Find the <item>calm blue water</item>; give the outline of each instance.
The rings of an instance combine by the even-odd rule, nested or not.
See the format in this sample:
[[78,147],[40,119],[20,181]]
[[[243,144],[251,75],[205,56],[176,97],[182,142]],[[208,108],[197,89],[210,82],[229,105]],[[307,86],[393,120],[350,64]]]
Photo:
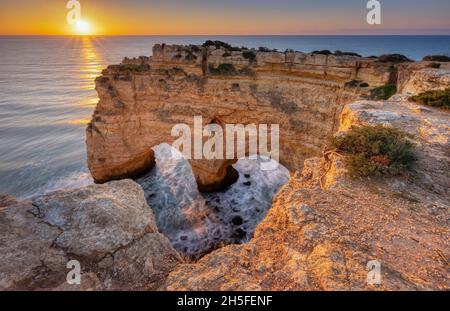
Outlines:
[[91,38],[69,37],[0,37],[0,193],[8,193],[21,197],[25,197],[52,189],[80,186],[91,182],[86,166],[85,145],[85,127],[97,101],[94,85],[94,79],[107,64],[118,63],[125,56],[131,57],[143,55],[150,55],[153,44],[158,43],[200,44],[209,39],[223,40],[238,46],[256,47],[263,46],[284,50],[288,48],[308,52],[320,49],[351,51],[367,56],[388,53],[400,53],[414,59],[419,59],[428,54],[450,54],[450,36],[338,36],[216,36],[172,37],[152,36],[148,37],[103,37]]

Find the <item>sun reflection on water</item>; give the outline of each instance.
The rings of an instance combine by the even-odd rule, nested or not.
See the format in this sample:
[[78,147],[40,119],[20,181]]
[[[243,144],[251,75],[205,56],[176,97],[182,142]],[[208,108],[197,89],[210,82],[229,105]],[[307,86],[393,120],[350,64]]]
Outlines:
[[69,40],[74,40],[74,42],[70,42],[79,50],[81,63],[76,77],[79,82],[79,87],[85,95],[77,101],[77,105],[82,108],[86,108],[86,112],[79,115],[78,118],[67,121],[70,124],[80,125],[84,126],[89,122],[92,110],[98,102],[98,98],[95,92],[95,78],[99,76],[104,66],[104,60],[98,48],[101,44],[101,41],[94,37],[86,36],[80,37],[73,37]]
[[103,60],[97,50],[96,45],[99,41],[93,41],[96,39],[86,36],[81,38],[81,53],[84,60],[84,65],[80,68],[81,72],[80,76],[86,83],[83,87],[83,89],[95,90],[95,84],[94,82],[96,77],[99,76],[103,68]]

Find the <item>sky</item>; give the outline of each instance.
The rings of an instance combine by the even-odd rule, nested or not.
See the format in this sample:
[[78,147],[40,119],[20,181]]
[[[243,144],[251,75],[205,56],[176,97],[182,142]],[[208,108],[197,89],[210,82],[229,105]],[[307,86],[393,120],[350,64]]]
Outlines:
[[[368,0],[159,0],[78,0],[81,5],[81,19],[89,25],[88,33],[96,35],[326,35],[424,34],[428,35],[437,34],[450,35],[450,0],[379,0],[381,4],[382,21],[381,25],[368,25],[366,21]],[[0,35],[56,35],[79,34],[79,30],[73,25],[67,25],[66,16],[69,11],[66,7],[67,0],[0,0]]]

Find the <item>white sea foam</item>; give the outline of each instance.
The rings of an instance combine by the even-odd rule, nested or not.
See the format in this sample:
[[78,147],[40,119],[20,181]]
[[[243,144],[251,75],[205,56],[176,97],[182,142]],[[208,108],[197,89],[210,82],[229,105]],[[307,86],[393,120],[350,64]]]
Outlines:
[[199,193],[191,168],[187,160],[176,160],[172,158],[171,147],[165,143],[154,148],[157,166],[145,176],[137,180],[144,189],[146,198],[149,204],[154,211],[159,229],[167,236],[177,250],[190,257],[197,257],[223,244],[247,242],[251,237],[256,226],[265,216],[271,205],[273,197],[282,185],[288,181],[290,172],[280,164],[277,170],[271,171],[261,171],[260,166],[261,160],[241,160],[233,166],[239,173],[239,180],[225,192],[205,194]]
[[30,198],[37,195],[43,195],[55,191],[60,190],[75,189],[83,187],[90,185],[94,183],[93,179],[90,174],[91,173],[81,171],[79,172],[74,172],[69,175],[52,179],[44,186],[39,188],[28,194],[23,197]]

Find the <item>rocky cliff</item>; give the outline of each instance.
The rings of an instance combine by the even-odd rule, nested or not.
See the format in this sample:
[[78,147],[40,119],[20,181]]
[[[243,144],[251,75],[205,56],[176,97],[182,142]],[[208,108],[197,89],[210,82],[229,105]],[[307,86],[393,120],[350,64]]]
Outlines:
[[[427,108],[405,101],[405,95],[397,95],[388,101],[359,101],[345,106],[339,118],[339,132],[346,132],[351,125],[382,124],[408,130],[417,146],[419,157],[415,173],[409,177],[385,177],[357,179],[349,177],[345,167],[343,155],[327,151],[319,157],[307,159],[301,173],[296,173],[278,193],[268,214],[258,226],[251,242],[240,245],[229,245],[214,251],[195,262],[183,261],[165,237],[159,233],[151,210],[145,201],[142,189],[134,182],[127,180],[92,186],[78,190],[60,191],[24,202],[3,195],[0,200],[0,289],[5,290],[27,289],[62,290],[149,290],[156,289],[179,290],[449,290],[448,263],[450,246],[449,215],[450,199],[450,156],[449,152],[450,120],[447,112]],[[82,285],[66,284],[67,262],[74,259],[80,260],[82,270]],[[367,262],[377,260],[381,265],[381,285],[367,284]]]
[[[343,156],[333,152],[326,153],[321,157],[306,160],[302,173],[294,176],[278,193],[267,216],[257,228],[253,239],[248,244],[227,246],[204,257],[196,263],[179,265],[167,278],[168,290],[431,290],[446,290],[450,288],[448,265],[450,254],[449,208],[450,204],[450,156],[449,152],[450,122],[448,113],[424,108],[408,102],[399,96],[389,101],[363,101],[347,105],[341,115],[339,132],[347,131],[350,125],[381,124],[401,128],[412,134],[418,147],[419,159],[414,175],[410,178],[402,177],[359,179],[350,178],[343,162]],[[381,285],[370,285],[367,281],[367,264],[374,259],[381,264]]]
[[[206,123],[280,123],[282,163],[292,171],[292,178],[278,193],[268,214],[258,226],[250,243],[222,247],[194,262],[183,260],[157,228],[151,208],[147,204],[141,186],[130,180],[114,181],[77,190],[60,191],[22,202],[5,195],[0,198],[0,289],[89,290],[357,290],[450,290],[448,263],[450,256],[449,208],[450,204],[450,119],[447,111],[417,105],[408,101],[409,96],[426,90],[450,88],[450,67],[443,63],[440,69],[430,68],[428,63],[390,64],[360,57],[262,51],[252,56],[246,51],[231,51],[221,47],[168,46],[157,45],[151,58],[127,59],[120,65],[110,66],[96,82],[100,100],[87,131],[88,159],[93,176],[100,182],[136,175],[151,168],[153,164],[152,146],[171,141],[170,130],[174,123],[192,124],[192,115],[202,115]],[[408,176],[365,178],[350,177],[345,166],[345,155],[323,149],[331,135],[344,133],[354,126],[378,124],[392,126],[408,133],[416,146],[418,158],[414,172]],[[224,184],[231,161],[191,161],[200,188],[211,191]],[[388,82],[397,84],[398,94],[385,101],[361,100],[371,88]],[[81,263],[82,285],[67,285],[67,261],[74,259]],[[367,282],[368,262],[374,260],[381,265],[381,284],[372,285]],[[223,72],[217,69],[222,64],[233,64],[232,71]]]
[[[303,53],[299,52],[266,52],[249,50],[233,51],[223,47],[180,46],[156,45],[151,58],[127,59],[121,64],[108,67],[96,81],[96,87],[100,100],[87,130],[88,164],[94,179],[99,182],[135,176],[150,169],[154,162],[152,147],[162,143],[170,143],[175,139],[171,135],[171,128],[180,122],[192,126],[194,116],[202,116],[204,124],[280,124],[280,162],[293,172],[301,168],[306,158],[320,154],[328,139],[336,131],[338,117],[344,105],[352,102],[368,91],[359,85],[379,86],[388,82],[391,76],[391,64],[379,62],[375,59],[367,59],[354,56],[341,56]],[[191,164],[199,186],[201,190],[217,190],[234,180],[231,165],[235,160],[192,160]],[[354,86],[348,81],[360,81]]]
[[[166,284],[168,290],[253,290],[432,289],[448,289],[449,225],[450,179],[449,137],[450,121],[447,112],[421,107],[408,101],[408,96],[432,89],[442,89],[450,86],[449,65],[441,64],[441,69],[431,68],[427,62],[398,64],[352,56],[311,54],[289,51],[283,53],[270,51],[237,51],[215,46],[209,47],[156,45],[152,57],[126,61],[121,65],[108,68],[97,81],[100,101],[88,131],[89,164],[94,177],[100,181],[126,176],[151,167],[151,163],[140,160],[142,156],[151,157],[151,147],[162,142],[171,142],[170,129],[174,123],[192,124],[192,115],[202,115],[206,123],[279,123],[281,128],[280,162],[293,172],[298,172],[278,194],[268,215],[258,227],[251,242],[243,245],[230,245],[215,251],[195,263],[178,265],[169,275]],[[362,124],[381,124],[398,128],[412,135],[419,151],[419,160],[413,177],[397,177],[362,180],[350,178],[344,168],[342,154],[322,153],[332,135]],[[224,180],[224,170],[231,162],[191,162],[200,189]],[[396,84],[399,94],[387,101],[360,101],[376,86]],[[377,260],[382,266],[382,285],[367,284],[367,262]],[[126,70],[123,65],[139,66],[139,72]]]

